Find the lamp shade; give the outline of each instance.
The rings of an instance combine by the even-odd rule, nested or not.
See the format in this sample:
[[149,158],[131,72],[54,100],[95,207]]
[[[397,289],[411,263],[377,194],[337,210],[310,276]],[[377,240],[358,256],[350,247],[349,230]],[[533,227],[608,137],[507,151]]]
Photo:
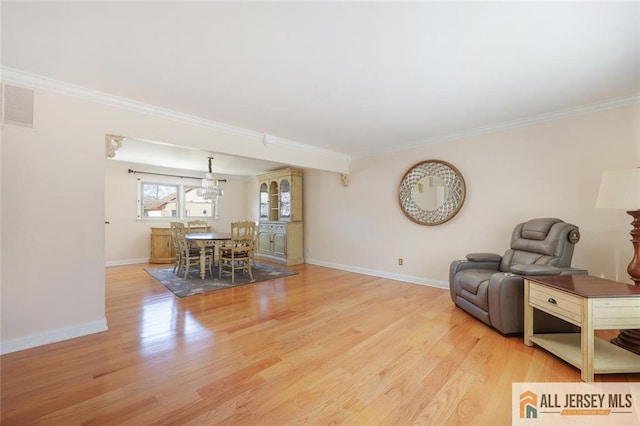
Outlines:
[[614,208],[630,210],[640,210],[640,167],[635,169],[612,171],[608,171],[603,174],[596,204],[596,208]]

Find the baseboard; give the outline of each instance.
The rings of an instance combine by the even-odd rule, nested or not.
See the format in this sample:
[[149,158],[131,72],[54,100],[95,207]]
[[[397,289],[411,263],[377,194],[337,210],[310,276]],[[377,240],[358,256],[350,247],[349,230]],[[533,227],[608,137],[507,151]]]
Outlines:
[[106,261],[105,263],[105,267],[118,266],[130,265],[135,264],[140,264],[149,263],[149,258],[143,258],[139,259],[130,259],[114,261]]
[[427,279],[420,277],[392,273],[385,271],[374,270],[366,268],[355,267],[350,265],[346,265],[305,258],[305,263],[341,270],[373,276],[422,285],[448,290],[449,286],[448,282],[436,280]]
[[301,257],[297,258],[284,258],[277,256],[272,256],[267,254],[259,253],[255,253],[255,260],[262,260],[287,266],[297,265],[305,263],[305,259]]
[[[305,258],[304,263],[357,273],[385,278],[443,289],[449,290],[449,286],[448,282],[428,279],[421,277],[399,274],[365,268],[356,267],[349,265],[340,264]],[[106,267],[150,263],[147,257],[142,259],[134,259],[104,262]],[[265,256],[260,256],[256,255],[257,259],[263,258],[269,261],[275,261]],[[281,259],[276,263],[283,263]]]
[[104,319],[71,327],[34,334],[19,338],[0,341],[0,355],[19,351],[35,347],[88,335],[108,330],[107,321]]

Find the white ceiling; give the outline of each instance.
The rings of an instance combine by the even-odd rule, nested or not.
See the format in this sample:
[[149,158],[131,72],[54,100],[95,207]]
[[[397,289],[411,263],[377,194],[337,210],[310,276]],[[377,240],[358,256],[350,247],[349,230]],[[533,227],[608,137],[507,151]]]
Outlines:
[[392,151],[571,108],[632,96],[640,93],[640,2],[274,2],[50,2],[2,2],[2,66],[66,82],[174,111],[358,157]]

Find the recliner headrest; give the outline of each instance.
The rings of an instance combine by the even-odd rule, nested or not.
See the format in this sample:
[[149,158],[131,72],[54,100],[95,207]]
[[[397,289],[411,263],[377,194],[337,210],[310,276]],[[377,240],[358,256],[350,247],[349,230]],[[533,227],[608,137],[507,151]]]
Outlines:
[[526,239],[543,241],[546,238],[550,230],[554,224],[559,223],[564,221],[554,218],[540,218],[538,219],[532,219],[525,223],[522,229],[522,237]]

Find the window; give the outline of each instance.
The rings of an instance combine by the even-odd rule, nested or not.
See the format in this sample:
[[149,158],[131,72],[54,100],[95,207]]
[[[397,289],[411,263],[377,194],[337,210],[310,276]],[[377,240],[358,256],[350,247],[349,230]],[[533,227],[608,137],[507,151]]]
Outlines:
[[143,182],[139,180],[138,197],[138,219],[190,219],[195,218],[218,219],[218,200],[205,200],[197,194],[197,186],[186,186],[182,184],[171,184],[163,183]]
[[179,201],[178,198],[178,185],[147,183],[141,182],[141,209],[142,215],[138,215],[139,218],[166,218],[171,217],[175,218],[178,210]]
[[185,211],[184,218],[218,218],[218,214],[217,210],[218,204],[218,200],[205,200],[197,194],[198,187],[192,186],[184,186],[185,200]]

